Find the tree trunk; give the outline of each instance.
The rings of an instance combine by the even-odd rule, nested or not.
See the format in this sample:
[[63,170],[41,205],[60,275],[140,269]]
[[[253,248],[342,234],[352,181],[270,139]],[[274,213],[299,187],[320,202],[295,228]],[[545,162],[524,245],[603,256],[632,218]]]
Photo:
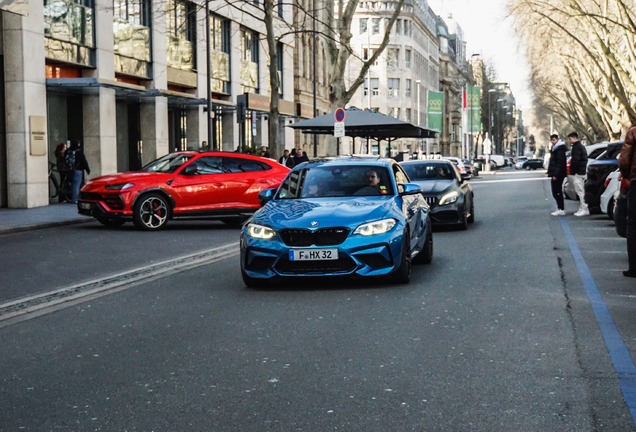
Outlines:
[[268,132],[269,152],[271,157],[277,160],[281,157],[284,151],[283,145],[280,141],[280,113],[279,109],[280,93],[280,84],[278,74],[278,60],[277,43],[274,32],[273,23],[273,17],[274,5],[273,0],[264,0],[264,20],[266,27],[266,36],[269,59],[270,102],[270,108],[268,124]]

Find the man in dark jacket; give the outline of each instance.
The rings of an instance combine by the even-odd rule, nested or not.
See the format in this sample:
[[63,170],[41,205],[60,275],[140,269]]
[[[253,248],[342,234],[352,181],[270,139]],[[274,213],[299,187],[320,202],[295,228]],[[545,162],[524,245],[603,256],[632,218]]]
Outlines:
[[564,203],[563,183],[567,174],[566,151],[566,147],[563,141],[558,139],[558,135],[554,134],[550,138],[552,145],[551,156],[547,173],[551,180],[552,193],[557,205],[557,210],[551,213],[554,216],[565,216]]
[[580,205],[578,211],[573,215],[578,216],[589,216],[589,211],[587,203],[585,201],[585,191],[584,184],[586,176],[588,158],[586,149],[580,141],[579,141],[577,132],[573,132],[568,135],[568,140],[571,145],[571,161],[568,176],[568,180],[574,187],[574,189],[579,198]]
[[90,175],[90,169],[79,141],[74,141],[68,151],[67,159],[70,161],[73,166],[71,196],[71,202],[77,203],[79,192],[85,170]]
[[[636,277],[636,182],[634,186],[630,185],[628,196],[627,232],[626,232],[629,269],[622,274],[627,277]],[[627,133],[618,160],[618,165],[622,178],[630,181],[630,183],[636,181],[636,118],[632,118],[632,126]]]
[[302,149],[298,149],[295,157],[294,158],[295,165],[297,165],[301,163],[309,161],[308,157],[307,156],[303,151]]
[[295,162],[293,157],[290,156],[290,153],[288,149],[284,150],[284,155],[279,158],[279,163],[291,169],[295,166]]

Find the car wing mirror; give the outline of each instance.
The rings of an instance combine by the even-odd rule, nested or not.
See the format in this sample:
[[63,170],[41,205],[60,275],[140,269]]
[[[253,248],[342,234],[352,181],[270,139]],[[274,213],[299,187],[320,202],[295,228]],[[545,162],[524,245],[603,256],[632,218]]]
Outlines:
[[191,165],[186,166],[181,173],[181,174],[186,175],[193,175],[197,174],[199,170],[199,166],[198,166],[195,164],[189,164]]
[[400,196],[412,195],[422,193],[422,190],[420,186],[416,184],[412,183],[399,183],[398,186],[398,191]]
[[277,189],[275,188],[271,188],[269,189],[265,189],[259,192],[258,197],[261,207],[265,205],[268,202],[272,200]]

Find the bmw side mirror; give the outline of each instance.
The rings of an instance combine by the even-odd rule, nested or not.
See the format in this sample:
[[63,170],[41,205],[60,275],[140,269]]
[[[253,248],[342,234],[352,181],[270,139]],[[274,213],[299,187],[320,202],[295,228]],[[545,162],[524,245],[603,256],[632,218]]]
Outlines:
[[398,191],[400,196],[411,195],[422,193],[422,190],[420,186],[416,184],[412,183],[399,183],[398,186]]
[[191,164],[187,166],[186,166],[182,172],[181,173],[181,174],[186,175],[194,175],[199,171],[199,167],[195,164]]
[[265,205],[268,202],[272,200],[277,189],[275,188],[271,188],[269,189],[265,189],[259,192],[258,197],[261,207]]

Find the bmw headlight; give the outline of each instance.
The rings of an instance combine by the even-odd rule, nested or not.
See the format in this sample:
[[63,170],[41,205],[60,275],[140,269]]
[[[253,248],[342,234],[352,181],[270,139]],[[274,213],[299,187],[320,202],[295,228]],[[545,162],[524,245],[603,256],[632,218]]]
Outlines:
[[376,221],[363,224],[359,226],[355,229],[354,234],[360,234],[364,236],[370,236],[372,235],[383,234],[391,230],[396,224],[396,219],[384,219]]
[[440,200],[439,205],[445,205],[455,203],[458,199],[459,196],[457,191],[453,191],[449,193],[444,195]]
[[259,239],[270,239],[275,236],[275,231],[268,227],[252,223],[247,225],[247,234],[251,237]]
[[131,183],[119,183],[121,184],[117,184],[107,185],[106,184],[105,189],[110,190],[123,190],[131,187],[135,185]]

